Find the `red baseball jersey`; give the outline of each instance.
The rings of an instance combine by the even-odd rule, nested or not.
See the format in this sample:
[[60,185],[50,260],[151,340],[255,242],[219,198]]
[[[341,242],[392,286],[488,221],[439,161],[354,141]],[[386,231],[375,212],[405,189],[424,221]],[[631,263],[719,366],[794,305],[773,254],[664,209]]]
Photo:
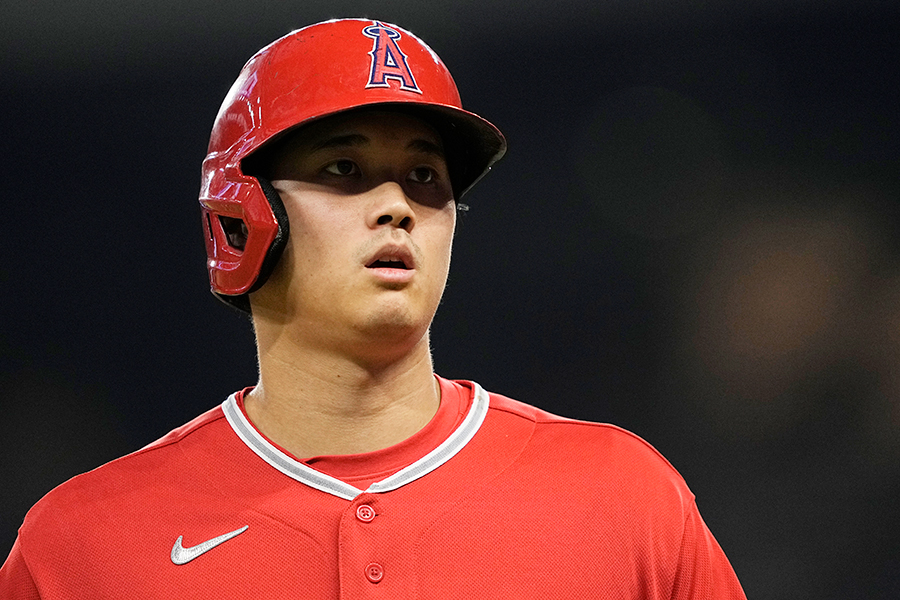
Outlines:
[[11,553],[0,571],[0,597],[7,599],[205,598],[426,599],[516,598],[605,599],[744,599],[744,594],[727,559],[699,515],[691,492],[674,468],[645,441],[615,426],[564,419],[499,395],[487,393],[475,383],[440,380],[442,396],[439,412],[423,430],[396,446],[368,454],[297,459],[256,431],[243,410],[242,393],[232,395],[221,405],[143,449],[62,484],[37,503],[27,516]]

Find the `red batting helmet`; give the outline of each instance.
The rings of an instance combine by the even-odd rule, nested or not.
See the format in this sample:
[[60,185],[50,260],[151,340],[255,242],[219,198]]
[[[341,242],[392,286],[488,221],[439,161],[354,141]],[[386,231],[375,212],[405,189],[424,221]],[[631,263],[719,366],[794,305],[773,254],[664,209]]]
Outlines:
[[[225,99],[213,125],[208,153],[202,168],[201,200],[211,289],[221,300],[249,312],[248,293],[260,288],[277,263],[288,237],[288,219],[277,193],[265,179],[243,173],[241,162],[268,142],[291,129],[320,118],[356,108],[375,105],[412,112],[432,124],[443,137],[455,198],[462,197],[506,151],[506,142],[496,127],[474,114],[463,110],[456,85],[443,62],[423,41],[404,29],[379,21],[348,19],[315,24],[288,34],[259,51],[247,62]],[[246,233],[239,246],[229,242],[229,228],[241,222]]]

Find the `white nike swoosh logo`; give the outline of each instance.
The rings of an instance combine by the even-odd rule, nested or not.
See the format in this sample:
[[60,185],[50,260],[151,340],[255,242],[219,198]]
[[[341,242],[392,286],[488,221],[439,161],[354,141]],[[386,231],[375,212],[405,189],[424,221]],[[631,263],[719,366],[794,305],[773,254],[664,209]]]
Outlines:
[[182,546],[183,535],[178,537],[171,551],[171,559],[174,564],[178,565],[182,565],[187,563],[222,543],[233,538],[247,530],[249,526],[245,526],[233,531],[208,540],[200,544],[186,548]]

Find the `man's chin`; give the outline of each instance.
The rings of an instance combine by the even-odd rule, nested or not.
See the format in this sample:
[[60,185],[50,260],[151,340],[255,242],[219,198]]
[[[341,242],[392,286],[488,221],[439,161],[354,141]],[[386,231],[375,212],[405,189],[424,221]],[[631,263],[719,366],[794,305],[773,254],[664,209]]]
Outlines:
[[426,334],[434,314],[419,314],[404,303],[398,302],[385,303],[369,312],[359,324],[357,331],[367,338],[376,343],[383,344],[416,342]]

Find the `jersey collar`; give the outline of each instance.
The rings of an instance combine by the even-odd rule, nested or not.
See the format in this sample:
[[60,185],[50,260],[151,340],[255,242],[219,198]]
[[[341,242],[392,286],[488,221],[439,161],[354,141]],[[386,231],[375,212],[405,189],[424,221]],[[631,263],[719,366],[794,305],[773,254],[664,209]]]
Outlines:
[[371,484],[366,490],[361,490],[336,478],[320,472],[292,458],[273,445],[258,432],[239,408],[235,394],[231,395],[222,405],[227,421],[238,436],[250,449],[271,466],[299,482],[316,489],[350,501],[362,493],[382,493],[395,490],[430,473],[455,456],[472,438],[481,426],[488,411],[489,401],[488,395],[481,386],[473,382],[473,401],[464,419],[453,433],[436,448],[418,460],[386,478]]

